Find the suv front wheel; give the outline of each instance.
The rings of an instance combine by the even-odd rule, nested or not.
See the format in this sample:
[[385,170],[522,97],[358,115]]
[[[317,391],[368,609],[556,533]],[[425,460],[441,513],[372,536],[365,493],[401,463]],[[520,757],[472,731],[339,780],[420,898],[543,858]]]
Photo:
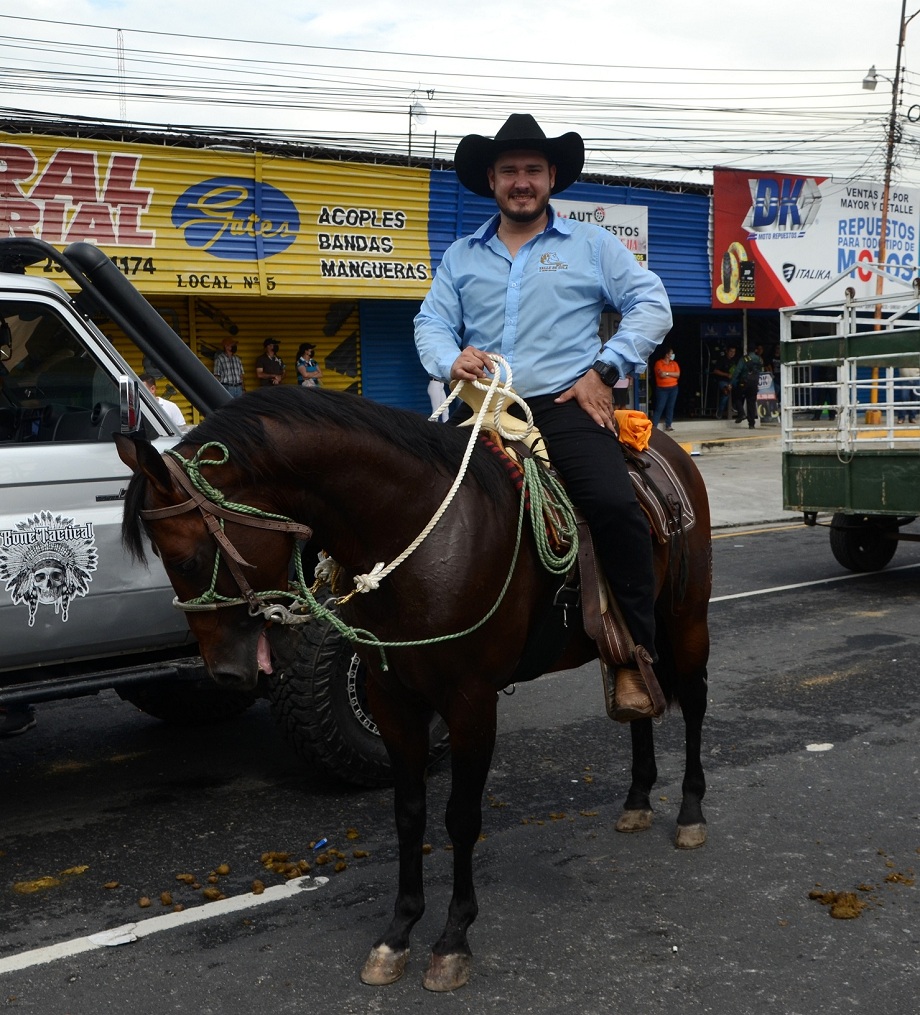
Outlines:
[[[274,674],[268,679],[267,690],[272,712],[287,741],[303,759],[319,764],[332,775],[354,785],[372,787],[388,786],[392,781],[389,758],[367,703],[365,668],[350,643],[329,624],[314,620],[302,627],[296,659],[289,672]],[[429,728],[429,766],[441,759],[449,751],[449,735],[443,719],[434,713]]]

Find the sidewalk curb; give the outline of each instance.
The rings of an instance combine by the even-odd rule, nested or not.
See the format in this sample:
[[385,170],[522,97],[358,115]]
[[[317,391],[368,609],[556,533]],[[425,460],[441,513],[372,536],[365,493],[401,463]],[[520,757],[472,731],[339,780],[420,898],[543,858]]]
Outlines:
[[778,433],[771,433],[729,436],[722,438],[711,438],[692,441],[676,441],[688,454],[697,455],[705,451],[712,451],[720,449],[730,449],[734,447],[740,447],[753,442],[760,444],[765,442],[778,441],[782,435]]

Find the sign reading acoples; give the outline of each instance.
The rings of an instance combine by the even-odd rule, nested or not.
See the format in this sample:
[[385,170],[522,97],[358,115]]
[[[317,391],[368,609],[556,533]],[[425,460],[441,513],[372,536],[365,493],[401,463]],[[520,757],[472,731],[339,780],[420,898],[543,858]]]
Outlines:
[[[821,297],[842,299],[845,289],[852,286],[859,297],[875,295],[876,275],[862,266],[878,260],[882,222],[882,185],[861,181],[834,181],[827,178],[718,169],[714,173],[713,219],[713,307],[729,306],[774,309],[806,302],[818,288],[845,272],[846,276]],[[920,190],[895,186],[890,190],[886,231],[886,263],[902,281],[909,281],[917,270],[920,233]]]
[[[35,236],[59,247],[78,240],[94,243],[145,293],[203,295],[202,290],[244,294],[372,296],[402,298],[424,296],[431,278],[428,239],[428,173],[421,169],[266,157],[260,153],[227,153],[159,146],[0,134],[0,236]],[[51,261],[30,270],[54,274],[67,283],[59,268]]]
[[648,210],[646,206],[638,205],[600,204],[595,202],[567,201],[553,198],[551,202],[554,209],[560,218],[568,218],[584,222],[590,222],[607,230],[617,237],[633,254],[643,267],[648,267]]

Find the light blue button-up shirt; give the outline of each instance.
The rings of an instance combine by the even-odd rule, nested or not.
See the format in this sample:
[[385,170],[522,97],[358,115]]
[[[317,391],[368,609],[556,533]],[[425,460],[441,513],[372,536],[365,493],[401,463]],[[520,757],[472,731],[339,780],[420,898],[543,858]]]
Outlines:
[[[550,207],[547,228],[527,242],[513,259],[496,234],[501,216],[494,216],[470,236],[456,241],[448,248],[415,321],[415,341],[423,366],[430,375],[449,379],[451,366],[462,348],[469,346],[504,356],[512,366],[514,388],[525,397],[562,392],[575,383],[598,358],[615,367],[622,376],[644,370],[647,359],[673,324],[668,299],[660,278],[642,267],[615,236],[598,226],[558,218]],[[617,331],[601,349],[598,333],[600,314],[609,305],[623,316]]]

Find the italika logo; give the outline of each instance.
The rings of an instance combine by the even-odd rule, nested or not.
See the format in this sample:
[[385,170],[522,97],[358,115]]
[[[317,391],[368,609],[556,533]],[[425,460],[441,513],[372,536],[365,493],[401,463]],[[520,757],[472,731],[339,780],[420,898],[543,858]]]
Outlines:
[[202,250],[217,258],[229,260],[254,261],[281,253],[293,244],[299,234],[300,220],[296,206],[286,194],[271,185],[243,178],[219,177],[199,182],[188,188],[177,200],[172,210],[172,225],[183,231],[185,241],[190,247]]

